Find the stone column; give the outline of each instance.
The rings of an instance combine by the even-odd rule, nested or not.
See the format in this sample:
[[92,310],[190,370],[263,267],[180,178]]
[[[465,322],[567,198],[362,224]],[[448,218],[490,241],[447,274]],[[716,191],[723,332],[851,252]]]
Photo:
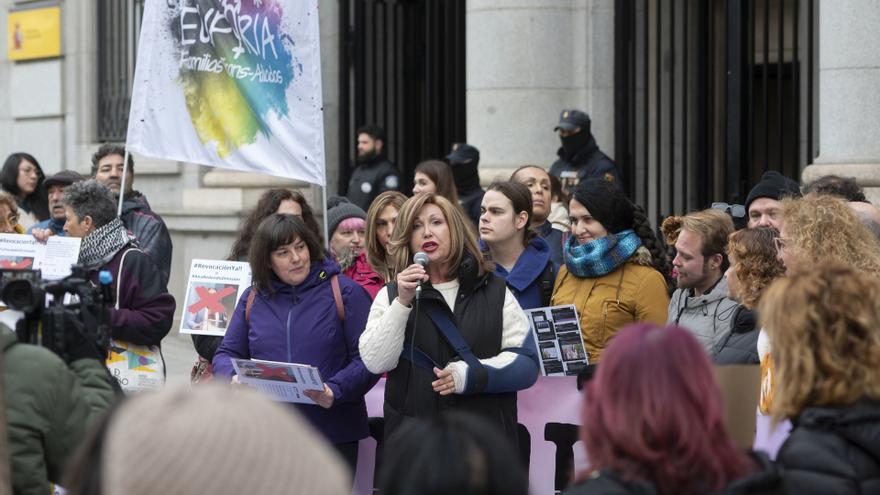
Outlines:
[[880,3],[873,0],[841,0],[832,2],[819,2],[819,78],[818,85],[819,157],[802,172],[805,183],[827,174],[855,177],[870,200],[876,204],[880,201],[880,94],[877,90],[880,85],[880,33],[876,28],[876,20],[880,18]]
[[549,167],[555,159],[560,142],[553,129],[563,108],[579,108],[590,114],[594,133],[601,149],[613,155],[614,131],[613,103],[614,57],[614,0],[468,0],[466,8],[466,42],[467,140],[481,150],[481,174],[484,182],[498,176],[505,176],[522,164],[536,164]]

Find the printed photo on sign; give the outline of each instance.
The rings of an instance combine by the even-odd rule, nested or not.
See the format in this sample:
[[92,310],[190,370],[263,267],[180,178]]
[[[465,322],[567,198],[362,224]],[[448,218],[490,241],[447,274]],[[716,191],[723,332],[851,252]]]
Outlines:
[[237,285],[218,283],[194,283],[190,288],[187,298],[189,304],[184,314],[184,327],[190,330],[224,333],[227,327],[229,319],[234,309],[238,289]]
[[180,332],[193,334],[223,336],[228,327],[236,306],[243,293],[251,285],[251,275],[249,263],[217,260],[194,259],[191,264],[190,273],[180,326]]
[[575,376],[588,364],[588,356],[583,343],[578,314],[574,305],[567,305],[532,309],[527,311],[529,323],[539,351],[543,376]]

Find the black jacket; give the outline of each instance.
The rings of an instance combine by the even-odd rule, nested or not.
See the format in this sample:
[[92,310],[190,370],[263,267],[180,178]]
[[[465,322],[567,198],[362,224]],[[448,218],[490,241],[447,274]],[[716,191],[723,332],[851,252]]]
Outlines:
[[384,156],[379,156],[373,161],[359,164],[355,167],[350,178],[346,194],[350,202],[367,211],[373,201],[380,193],[390,190],[400,190],[400,178],[398,169]]
[[[762,453],[754,451],[751,455],[758,466],[757,470],[741,478],[730,483],[721,490],[712,493],[711,495],[772,495],[783,494],[783,480],[778,468]],[[570,487],[564,491],[562,495],[659,495],[659,491],[653,483],[641,480],[625,481],[617,473],[610,471],[599,471],[589,478]]]
[[[563,147],[557,151],[558,158],[550,168],[550,174],[562,179],[562,173],[573,171],[577,173],[578,181],[597,178],[604,179],[615,184],[619,189],[623,189],[622,179],[617,168],[611,159],[600,150],[592,134],[585,144],[570,158],[566,157]],[[573,190],[574,183],[571,187],[566,187],[566,191],[570,194]]]
[[759,364],[760,360],[757,350],[757,342],[760,330],[757,326],[757,319],[755,311],[739,306],[736,311],[734,323],[730,333],[716,345],[713,357],[714,363],[722,365],[737,364]]
[[137,246],[142,250],[156,263],[161,273],[161,282],[163,286],[167,286],[169,278],[172,259],[172,240],[163,219],[152,210],[144,195],[135,190],[130,197],[124,200],[121,218],[125,226],[136,238]]
[[[516,393],[457,395],[440,396],[432,390],[431,382],[437,379],[431,371],[409,363],[407,355],[402,355],[399,366],[387,373],[384,410],[386,439],[408,417],[430,418],[449,410],[467,411],[482,416],[499,425],[509,438],[516,439],[517,417]],[[488,272],[479,277],[475,260],[469,257],[463,260],[459,273],[460,287],[454,310],[450,316],[475,355],[479,360],[500,354],[502,348],[503,317],[502,312],[507,287],[504,280]],[[415,325],[417,329],[414,341],[415,348],[423,352],[435,363],[447,363],[458,355],[445,340],[428,315],[428,309],[435,308],[448,313],[449,309],[439,291],[426,283],[421,296],[418,313],[412,310],[406,327],[405,342],[411,342]],[[396,295],[396,284],[389,284],[389,297],[393,300]],[[479,372],[476,377],[478,384],[481,379]]]
[[880,401],[862,400],[852,405],[844,407],[808,407],[793,421],[794,428],[777,455],[777,462],[783,469],[787,490],[791,494],[871,494],[880,493]]
[[484,189],[478,188],[466,193],[459,192],[459,201],[462,208],[476,227],[479,228],[479,222],[481,214],[481,203],[485,193]]

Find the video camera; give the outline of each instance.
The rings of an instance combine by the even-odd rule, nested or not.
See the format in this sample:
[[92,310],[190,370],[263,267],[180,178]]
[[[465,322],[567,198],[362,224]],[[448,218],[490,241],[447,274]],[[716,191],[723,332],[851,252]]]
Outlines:
[[9,309],[21,311],[26,315],[15,325],[18,341],[37,345],[50,349],[67,362],[71,361],[71,351],[81,349],[83,345],[94,346],[95,352],[106,354],[110,344],[110,317],[109,308],[112,301],[110,286],[112,275],[105,270],[100,273],[101,286],[96,286],[86,277],[86,271],[82,266],[73,265],[71,275],[62,279],[49,281],[42,280],[40,270],[0,270],[0,298]]

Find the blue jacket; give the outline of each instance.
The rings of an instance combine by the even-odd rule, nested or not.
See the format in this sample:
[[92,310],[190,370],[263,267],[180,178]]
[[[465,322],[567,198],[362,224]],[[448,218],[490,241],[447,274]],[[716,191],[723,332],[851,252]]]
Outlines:
[[63,219],[59,221],[52,218],[49,218],[33,225],[27,230],[27,234],[32,234],[34,229],[38,228],[45,229],[50,229],[54,235],[63,236],[67,236],[63,229],[66,220]]
[[338,276],[345,313],[345,322],[339,320],[330,282],[331,276],[339,273],[339,266],[329,259],[312,264],[309,275],[299,286],[293,286],[277,281],[273,282],[274,296],[259,291],[252,305],[249,321],[245,318],[246,300],[253,287],[244,291],[236,307],[223,340],[213,358],[214,374],[229,380],[234,373],[231,358],[253,358],[283,362],[291,362],[316,366],[334,395],[334,402],[329,410],[316,405],[299,404],[295,405],[331,443],[353,442],[368,436],[367,416],[364,396],[378,380],[378,376],[368,372],[360,358],[358,342],[366,324],[371,302],[367,292],[350,279],[342,275]]
[[505,280],[508,286],[523,310],[531,309],[545,306],[542,300],[541,283],[541,277],[547,267],[548,263],[552,264],[552,273],[548,281],[549,285],[547,295],[552,295],[557,267],[551,259],[551,251],[547,242],[541,236],[536,236],[531,240],[529,245],[519,258],[510,273],[501,265],[496,265],[495,275]]

